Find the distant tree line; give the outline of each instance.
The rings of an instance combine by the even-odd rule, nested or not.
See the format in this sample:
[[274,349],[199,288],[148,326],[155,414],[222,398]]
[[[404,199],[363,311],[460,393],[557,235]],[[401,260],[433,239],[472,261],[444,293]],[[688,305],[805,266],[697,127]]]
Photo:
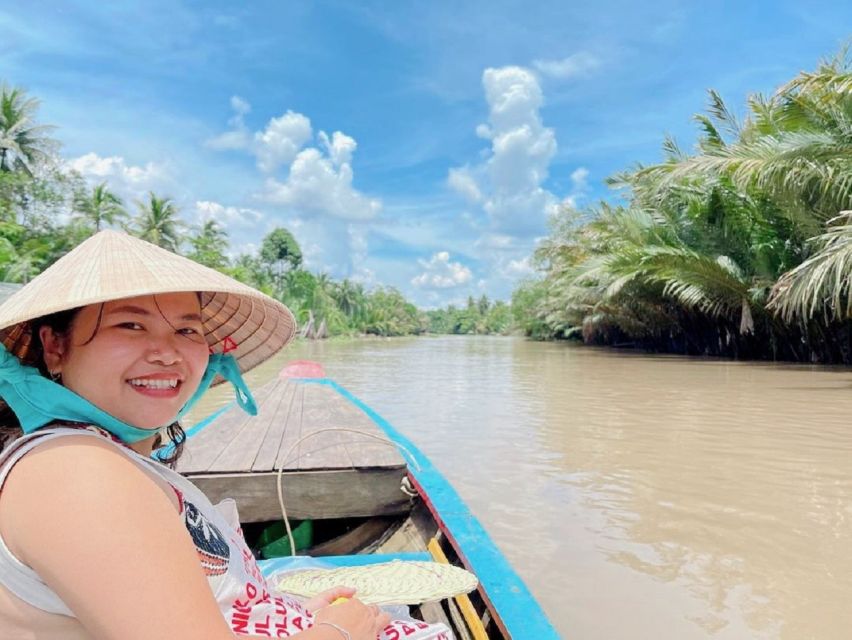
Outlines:
[[428,311],[427,315],[429,332],[441,334],[506,334],[511,332],[514,327],[513,318],[510,306],[504,302],[500,301],[491,302],[485,294],[477,300],[470,296],[465,306],[461,307],[450,305],[446,308]]

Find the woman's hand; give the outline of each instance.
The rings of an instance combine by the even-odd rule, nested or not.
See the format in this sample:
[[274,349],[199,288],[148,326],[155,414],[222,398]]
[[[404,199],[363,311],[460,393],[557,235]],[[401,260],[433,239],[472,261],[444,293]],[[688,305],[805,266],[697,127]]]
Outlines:
[[[390,622],[390,616],[382,611],[375,605],[367,605],[355,598],[351,598],[346,601],[333,606],[326,606],[315,612],[315,626],[325,622],[332,623],[347,632],[352,640],[375,640],[380,631]],[[345,595],[330,596],[334,593],[345,591],[351,595],[355,590],[343,587],[339,587],[323,593],[316,597],[331,598],[331,602],[337,597],[349,597]]]
[[315,612],[330,605],[336,600],[340,598],[350,599],[357,591],[353,588],[342,586],[338,586],[323,592],[304,602],[304,606],[311,612]]

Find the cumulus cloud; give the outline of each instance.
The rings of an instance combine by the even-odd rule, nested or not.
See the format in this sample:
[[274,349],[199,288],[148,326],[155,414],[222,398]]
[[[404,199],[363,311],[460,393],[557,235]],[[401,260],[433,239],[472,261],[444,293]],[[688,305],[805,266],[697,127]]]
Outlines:
[[262,200],[297,211],[304,215],[329,215],[335,218],[352,221],[363,221],[373,219],[382,208],[379,200],[367,197],[353,188],[353,172],[351,166],[347,161],[337,165],[332,157],[326,156],[317,148],[309,147],[298,154],[292,164],[286,180],[280,181],[274,178],[267,178],[264,192],[260,196]]
[[241,227],[254,228],[263,220],[263,213],[249,208],[226,206],[214,201],[195,201],[194,218],[198,224],[203,224],[209,220],[213,220],[225,227]]
[[589,75],[601,66],[601,60],[592,54],[587,52],[579,52],[559,60],[535,60],[533,66],[543,75],[559,79],[567,79]]
[[319,135],[320,142],[327,152],[328,156],[336,167],[351,163],[352,155],[357,147],[357,144],[355,140],[339,131],[335,131],[330,139],[324,131],[321,131]]
[[289,165],[298,153],[311,139],[313,134],[310,120],[302,114],[289,110],[280,116],[271,118],[263,130],[251,133],[245,123],[244,116],[251,111],[251,104],[239,96],[233,96],[230,102],[234,115],[228,122],[230,129],[206,141],[206,145],[211,148],[221,150],[244,150],[255,156],[258,168],[265,173],[272,173],[282,165]]
[[421,274],[413,278],[410,282],[417,287],[427,289],[447,289],[462,285],[470,281],[472,277],[472,273],[470,269],[459,262],[451,262],[449,253],[444,250],[433,255],[430,260],[417,260],[424,270]]
[[296,156],[299,151],[312,137],[312,131],[310,120],[304,115],[288,110],[285,114],[277,118],[271,118],[265,129],[255,133],[253,146],[251,150],[257,158],[258,169],[266,173],[273,173],[279,166],[290,164]]
[[532,236],[540,234],[545,230],[547,217],[558,205],[557,198],[541,186],[548,176],[548,167],[557,150],[554,131],[544,126],[539,113],[544,98],[537,79],[531,71],[521,66],[485,69],[482,80],[489,111],[488,123],[480,124],[476,130],[477,135],[492,142],[486,162],[478,166],[451,169],[448,174],[448,186],[469,200],[480,201],[495,230],[520,236]]
[[[234,114],[229,123],[231,130],[207,141],[207,145],[212,148],[242,150],[255,156],[258,169],[267,176],[262,191],[256,195],[259,200],[285,209],[287,213],[304,218],[323,217],[335,219],[331,224],[371,220],[381,211],[381,203],[378,199],[367,197],[353,187],[352,159],[358,145],[355,139],[340,131],[335,131],[330,135],[321,130],[316,137],[316,145],[311,145],[314,135],[310,120],[305,115],[289,110],[280,116],[270,119],[263,130],[251,133],[245,123],[244,117],[250,110],[250,103],[235,95],[230,101]],[[279,168],[286,171],[285,178],[278,177]]]
[[77,172],[89,182],[94,183],[106,182],[112,191],[127,201],[143,197],[149,191],[154,191],[160,193],[175,186],[166,166],[149,161],[145,166],[136,166],[128,164],[123,157],[119,156],[102,157],[93,152],[67,161],[67,166],[72,170]]

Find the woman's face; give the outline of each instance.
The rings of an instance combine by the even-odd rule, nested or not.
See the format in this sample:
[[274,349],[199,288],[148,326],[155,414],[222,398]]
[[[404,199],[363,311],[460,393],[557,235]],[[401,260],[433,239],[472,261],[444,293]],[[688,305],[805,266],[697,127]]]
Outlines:
[[179,411],[196,390],[208,363],[209,351],[203,336],[199,299],[195,293],[173,293],[123,299],[84,307],[75,317],[67,335],[62,336],[45,327],[40,331],[48,370],[60,373],[63,385],[118,419],[138,428],[158,428],[174,421]]

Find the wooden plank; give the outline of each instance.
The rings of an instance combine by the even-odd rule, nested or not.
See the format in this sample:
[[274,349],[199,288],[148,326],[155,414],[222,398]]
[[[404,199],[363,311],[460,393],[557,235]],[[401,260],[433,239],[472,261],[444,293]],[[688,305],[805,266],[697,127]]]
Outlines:
[[185,450],[177,465],[177,471],[183,474],[207,471],[208,467],[216,459],[249,417],[238,407],[234,406],[229,409],[220,417],[186,441]]
[[294,393],[276,456],[273,471],[283,467],[288,470],[298,469],[298,460],[300,448],[297,444],[302,434],[301,427],[305,390],[308,385],[290,382],[294,389]]
[[385,516],[372,518],[339,536],[310,548],[304,553],[311,556],[333,556],[350,555],[358,553],[364,553],[367,548],[379,539],[397,522],[399,517]]
[[282,398],[272,419],[272,423],[267,431],[257,456],[252,466],[252,471],[275,471],[275,463],[294,403],[297,385],[288,381],[282,390],[278,390]]
[[[360,517],[405,513],[410,510],[410,498],[399,489],[405,469],[381,469],[366,471],[348,469],[336,471],[290,472],[283,474],[284,498],[289,517],[293,519],[314,519]],[[215,503],[227,497],[235,498],[242,522],[262,522],[280,519],[281,515],[277,497],[277,473],[253,473],[239,474],[197,474],[187,476]]]
[[[453,598],[461,613],[472,635],[475,640],[488,640],[488,635],[481,620],[467,594],[462,594]],[[440,546],[437,537],[429,541],[427,548],[432,555],[436,562],[449,565],[449,561]]]
[[352,460],[344,443],[354,434],[324,430],[342,426],[339,415],[342,407],[339,396],[335,398],[328,393],[328,388],[323,385],[313,384],[305,384],[302,407],[301,426],[301,437],[305,438],[299,446],[299,456],[296,461],[298,470],[348,468],[352,467]]
[[[177,465],[177,471],[182,474],[206,472],[209,467],[240,431],[247,421],[252,418],[235,404],[220,417],[187,440],[184,452]],[[259,406],[265,401],[271,391],[272,385],[263,385],[254,395],[255,399]]]
[[354,429],[380,437],[384,441],[379,441],[374,438],[356,434],[346,433],[346,445],[354,467],[359,468],[394,466],[404,462],[394,443],[390,441],[384,431],[380,428],[359,408],[331,388],[326,390],[333,397],[336,410],[334,418],[336,426]]
[[377,441],[375,437],[386,439],[386,434],[362,411],[332,388],[325,385],[305,384],[306,390],[303,398],[301,436],[324,429],[335,428],[353,430],[319,434],[313,439],[306,439],[300,449],[297,469],[332,468],[343,466],[343,460],[349,466],[358,468],[395,467],[405,463],[393,443]]
[[284,388],[286,382],[278,378],[264,387],[265,395],[262,403],[258,403],[258,415],[246,421],[219,455],[208,467],[210,473],[233,472],[237,473],[251,470],[267,432],[272,424],[278,412],[279,405],[285,399]]

